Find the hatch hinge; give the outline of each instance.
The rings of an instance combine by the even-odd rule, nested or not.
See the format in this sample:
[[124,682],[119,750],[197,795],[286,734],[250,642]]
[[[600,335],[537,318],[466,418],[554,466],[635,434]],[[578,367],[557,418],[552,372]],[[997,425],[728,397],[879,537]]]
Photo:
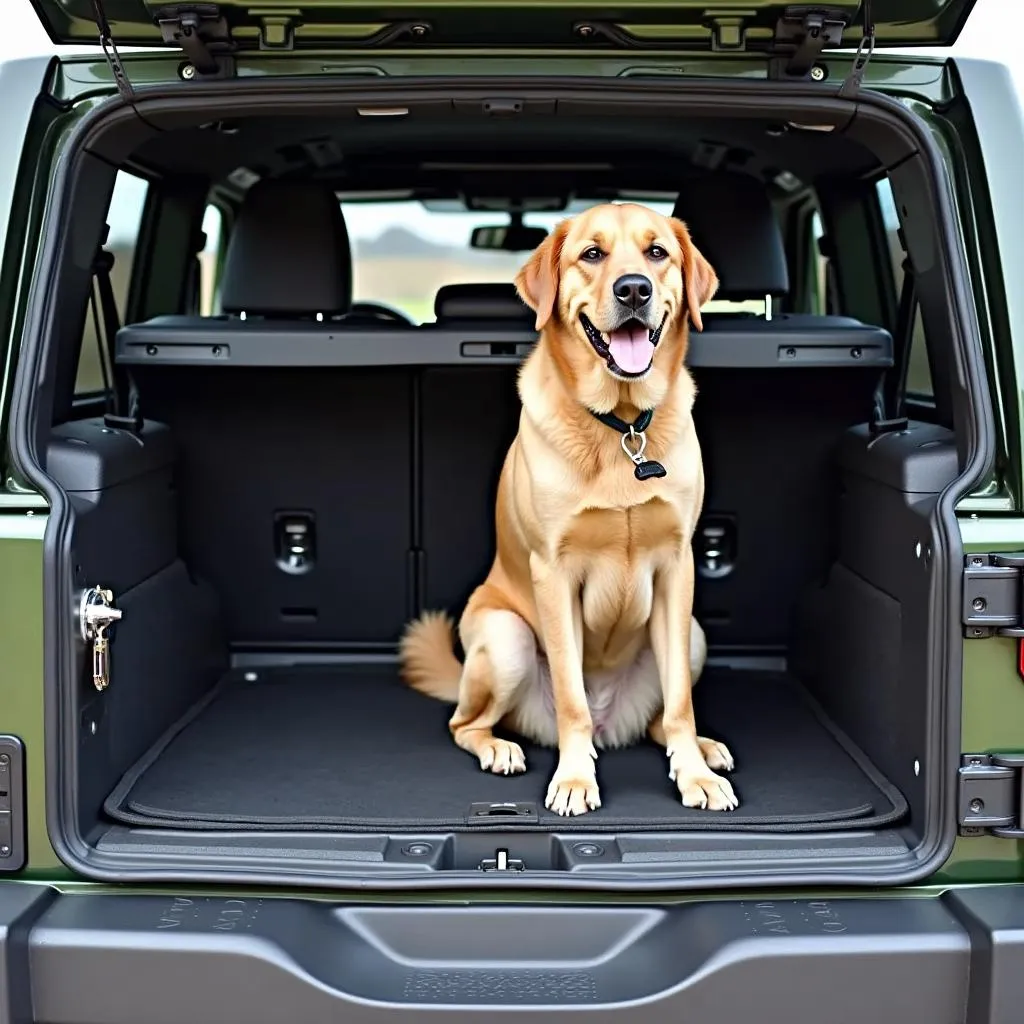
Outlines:
[[843,32],[849,23],[847,12],[843,9],[820,5],[790,5],[783,10],[777,22],[772,44],[773,59],[769,63],[769,77],[773,79],[804,79],[821,80],[825,77],[817,63],[824,49],[836,49],[842,45]]
[[229,26],[218,5],[209,3],[167,5],[154,10],[153,16],[165,43],[179,46],[184,52],[187,59],[181,70],[181,77],[187,80],[199,78],[228,78],[234,76],[233,42]]
[[982,639],[994,636],[1007,637],[1024,637],[1024,620],[1021,615],[1024,610],[1024,551],[986,554],[970,553],[964,559],[962,598],[962,621],[965,639]]
[[1001,838],[1024,839],[1024,813],[1021,782],[1024,771],[1024,754],[963,754],[958,774],[958,817],[959,833],[964,836],[992,835]]

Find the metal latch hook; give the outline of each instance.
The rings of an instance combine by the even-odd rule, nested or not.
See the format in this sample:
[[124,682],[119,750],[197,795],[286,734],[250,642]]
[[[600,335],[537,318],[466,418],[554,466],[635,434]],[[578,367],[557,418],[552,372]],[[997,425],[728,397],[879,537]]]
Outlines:
[[110,679],[109,644],[107,633],[109,627],[122,618],[122,611],[113,605],[113,591],[99,587],[92,587],[83,593],[79,609],[79,623],[82,639],[92,647],[93,682],[96,689],[101,692],[108,687]]

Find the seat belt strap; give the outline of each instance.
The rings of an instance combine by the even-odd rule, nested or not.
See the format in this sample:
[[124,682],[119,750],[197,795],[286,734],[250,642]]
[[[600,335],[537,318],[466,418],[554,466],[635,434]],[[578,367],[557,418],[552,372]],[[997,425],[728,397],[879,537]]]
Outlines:
[[106,413],[104,418],[107,426],[116,429],[126,429],[138,434],[144,425],[140,410],[138,389],[128,368],[117,366],[115,347],[120,324],[111,278],[114,256],[100,245],[93,263],[93,274],[100,307],[106,353],[113,377],[113,392],[114,410]]
[[880,399],[876,404],[876,413],[871,425],[872,434],[882,434],[905,430],[908,423],[905,407],[906,392],[912,343],[918,303],[915,275],[908,255],[904,255],[902,263],[903,277],[899,298],[894,343],[894,364],[882,379]]

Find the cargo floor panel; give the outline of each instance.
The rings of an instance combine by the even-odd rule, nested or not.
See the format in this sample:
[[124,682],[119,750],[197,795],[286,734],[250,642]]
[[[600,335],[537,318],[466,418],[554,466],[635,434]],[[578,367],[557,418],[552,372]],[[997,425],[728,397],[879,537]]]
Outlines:
[[[406,689],[389,663],[234,670],[126,774],[104,805],[110,817],[128,824],[203,829],[299,829],[546,828],[594,830],[765,829],[869,828],[893,823],[905,815],[906,802],[826,720],[789,675],[710,668],[695,691],[700,731],[729,743],[738,764],[732,778],[742,804],[731,815],[684,808],[667,776],[664,752],[649,742],[626,750],[602,752],[597,766],[604,807],[577,819],[560,819],[543,808],[544,793],[555,766],[555,752],[524,743],[528,772],[508,778],[480,771],[474,758],[454,746],[445,727],[451,708]],[[528,804],[527,817],[479,816],[480,804]]]

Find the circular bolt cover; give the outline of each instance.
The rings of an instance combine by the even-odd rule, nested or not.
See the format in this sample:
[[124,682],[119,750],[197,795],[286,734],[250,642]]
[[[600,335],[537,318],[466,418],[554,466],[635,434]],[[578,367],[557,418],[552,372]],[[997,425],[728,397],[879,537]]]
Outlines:
[[179,71],[181,78],[185,80],[191,80],[195,78],[196,74],[196,67],[190,63],[185,63],[180,67]]
[[414,857],[424,857],[429,855],[433,849],[432,845],[428,843],[412,843],[403,848],[402,852],[407,856]]
[[824,81],[827,76],[827,71],[822,65],[814,65],[810,71],[810,76],[813,81],[818,82]]
[[592,36],[594,32],[593,26],[586,24],[578,26],[577,31],[579,35],[586,38]]
[[8,764],[10,759],[8,754],[0,754],[0,765],[4,765]]
[[591,858],[601,856],[604,851],[600,845],[592,843],[578,843],[573,848],[573,852],[579,856]]
[[979,596],[972,601],[972,609],[979,612],[985,610],[987,603],[985,599]]
[[0,847],[0,856],[9,856],[11,852],[11,847],[4,845]]
[[411,31],[414,36],[421,37],[426,36],[429,31],[429,26],[422,24],[416,24],[411,27]]
[[978,798],[976,798],[972,800],[971,799],[969,807],[972,813],[980,813],[984,808],[984,801]]

